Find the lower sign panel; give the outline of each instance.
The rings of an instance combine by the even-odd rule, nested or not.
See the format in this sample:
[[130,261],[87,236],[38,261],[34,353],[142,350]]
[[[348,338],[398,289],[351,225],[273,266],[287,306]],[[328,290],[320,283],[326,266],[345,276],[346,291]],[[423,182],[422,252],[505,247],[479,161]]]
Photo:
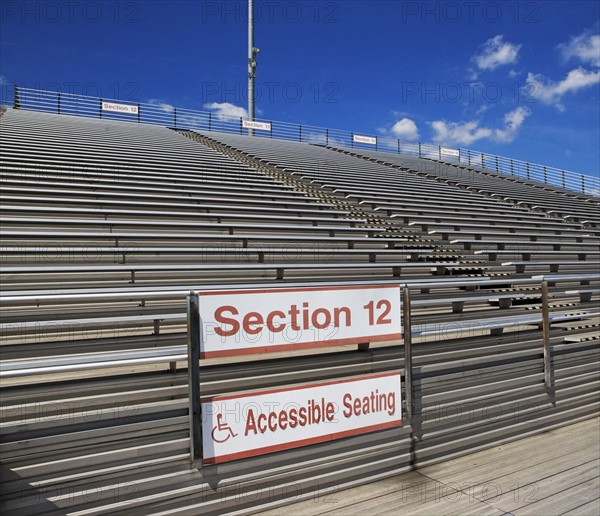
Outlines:
[[225,462],[284,450],[394,427],[402,426],[401,403],[401,373],[387,373],[356,378],[238,395],[213,397],[202,401],[203,460],[207,464]]

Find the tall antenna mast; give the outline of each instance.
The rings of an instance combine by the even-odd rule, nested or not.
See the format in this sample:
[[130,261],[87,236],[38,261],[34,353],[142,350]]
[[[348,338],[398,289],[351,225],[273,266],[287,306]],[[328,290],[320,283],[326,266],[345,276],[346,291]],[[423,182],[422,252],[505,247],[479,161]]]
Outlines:
[[254,17],[253,0],[248,0],[248,115],[250,120],[254,120],[255,116],[255,89],[256,67],[257,65],[256,56],[260,50],[254,46]]

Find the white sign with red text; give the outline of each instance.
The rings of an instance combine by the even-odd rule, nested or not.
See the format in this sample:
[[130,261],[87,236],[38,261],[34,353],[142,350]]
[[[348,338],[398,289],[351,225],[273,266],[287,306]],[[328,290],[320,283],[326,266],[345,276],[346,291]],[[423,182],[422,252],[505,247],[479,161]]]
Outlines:
[[200,350],[202,358],[218,357],[330,346],[401,339],[401,300],[399,285],[375,285],[370,286],[351,286],[225,291],[209,291],[199,293],[200,332]]
[[457,149],[447,148],[441,147],[440,150],[440,154],[443,156],[459,157],[461,152]]
[[267,122],[260,122],[252,120],[242,120],[242,126],[243,128],[252,129],[256,129],[260,130],[271,131],[272,125],[271,127],[271,123]]
[[372,137],[359,135],[353,135],[353,142],[356,143],[364,143],[368,144],[375,145],[377,144],[377,140],[376,137]]
[[236,395],[217,396],[202,401],[203,460],[208,464],[224,462],[323,442],[394,427],[402,426],[401,401],[401,373],[385,373],[357,378]]
[[127,114],[138,114],[138,107],[136,106],[116,103],[103,101],[102,104],[102,110],[105,111],[117,112]]

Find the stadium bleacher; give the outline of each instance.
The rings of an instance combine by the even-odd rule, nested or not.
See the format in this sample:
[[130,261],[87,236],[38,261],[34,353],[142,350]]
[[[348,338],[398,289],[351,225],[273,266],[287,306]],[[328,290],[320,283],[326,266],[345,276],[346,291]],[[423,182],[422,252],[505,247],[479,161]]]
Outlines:
[[581,222],[587,222],[596,226],[600,221],[600,216],[598,199],[593,196],[552,185],[539,183],[496,173],[492,170],[480,170],[456,163],[446,163],[435,160],[423,160],[386,153],[361,150],[334,149],[340,152],[370,160],[402,170],[411,169],[427,177],[461,188],[520,206],[526,207],[535,212],[541,212]]
[[[598,258],[600,239],[598,200],[586,195],[423,159],[213,132],[188,130],[12,109],[0,117],[1,220],[2,224],[1,425],[2,509],[13,514],[93,514],[119,512],[130,514],[219,514],[275,508],[313,495],[325,486],[341,487],[365,483],[597,415],[600,327]],[[402,427],[204,468],[190,468],[185,297],[190,291],[224,288],[393,282],[408,286],[412,293],[415,399],[415,417]],[[404,348],[393,343],[202,362],[202,396],[404,369]],[[553,389],[544,382],[540,274],[549,283]]]

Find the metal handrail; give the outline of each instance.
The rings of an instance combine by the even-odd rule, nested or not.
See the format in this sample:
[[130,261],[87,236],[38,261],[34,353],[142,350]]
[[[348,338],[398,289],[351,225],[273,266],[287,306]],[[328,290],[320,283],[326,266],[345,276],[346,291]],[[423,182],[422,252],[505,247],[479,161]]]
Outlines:
[[[166,363],[184,362],[188,357],[183,346],[176,345],[149,350],[101,352],[62,357],[50,357],[39,360],[21,359],[5,361],[0,365],[0,378],[10,378],[81,371],[98,370],[108,368]],[[570,314],[563,312],[550,314],[548,303],[548,282],[556,284],[563,282],[588,281],[592,278],[596,279],[598,275],[547,275],[518,279],[513,283],[541,284],[545,298],[542,313],[527,315],[509,315],[493,318],[465,320],[409,327],[413,336],[419,337],[448,336],[449,332],[463,332],[469,330],[474,331],[486,329],[518,328],[543,323],[544,329],[544,370],[546,374],[550,369],[548,352],[550,323],[554,321],[584,320],[597,317],[600,312],[594,311]],[[403,282],[387,282],[396,284],[406,291],[419,287],[419,283]],[[453,282],[448,281],[437,283],[436,287],[440,288]],[[495,282],[479,280],[481,286]],[[175,291],[181,299],[185,291]],[[183,314],[173,314],[172,318],[186,316]],[[404,313],[410,317],[411,313],[410,308]],[[434,284],[428,284],[427,288],[432,288]],[[245,287],[255,289],[256,285]],[[440,298],[440,303],[447,301]],[[351,281],[343,284],[353,284]]]
[[[452,149],[429,143],[412,143],[386,136],[375,136],[351,131],[277,121],[261,120],[267,129],[245,129],[243,118],[158,104],[124,101],[14,86],[13,108],[38,111],[164,126],[183,130],[212,131],[246,135],[251,134],[255,137],[310,143],[325,146],[378,151],[410,157],[424,158],[444,163],[465,165],[473,169],[543,185],[548,185],[593,196],[600,197],[600,178],[553,167],[462,148]],[[136,107],[137,113],[121,113],[102,110],[103,101]],[[365,138],[371,142],[365,143]]]

